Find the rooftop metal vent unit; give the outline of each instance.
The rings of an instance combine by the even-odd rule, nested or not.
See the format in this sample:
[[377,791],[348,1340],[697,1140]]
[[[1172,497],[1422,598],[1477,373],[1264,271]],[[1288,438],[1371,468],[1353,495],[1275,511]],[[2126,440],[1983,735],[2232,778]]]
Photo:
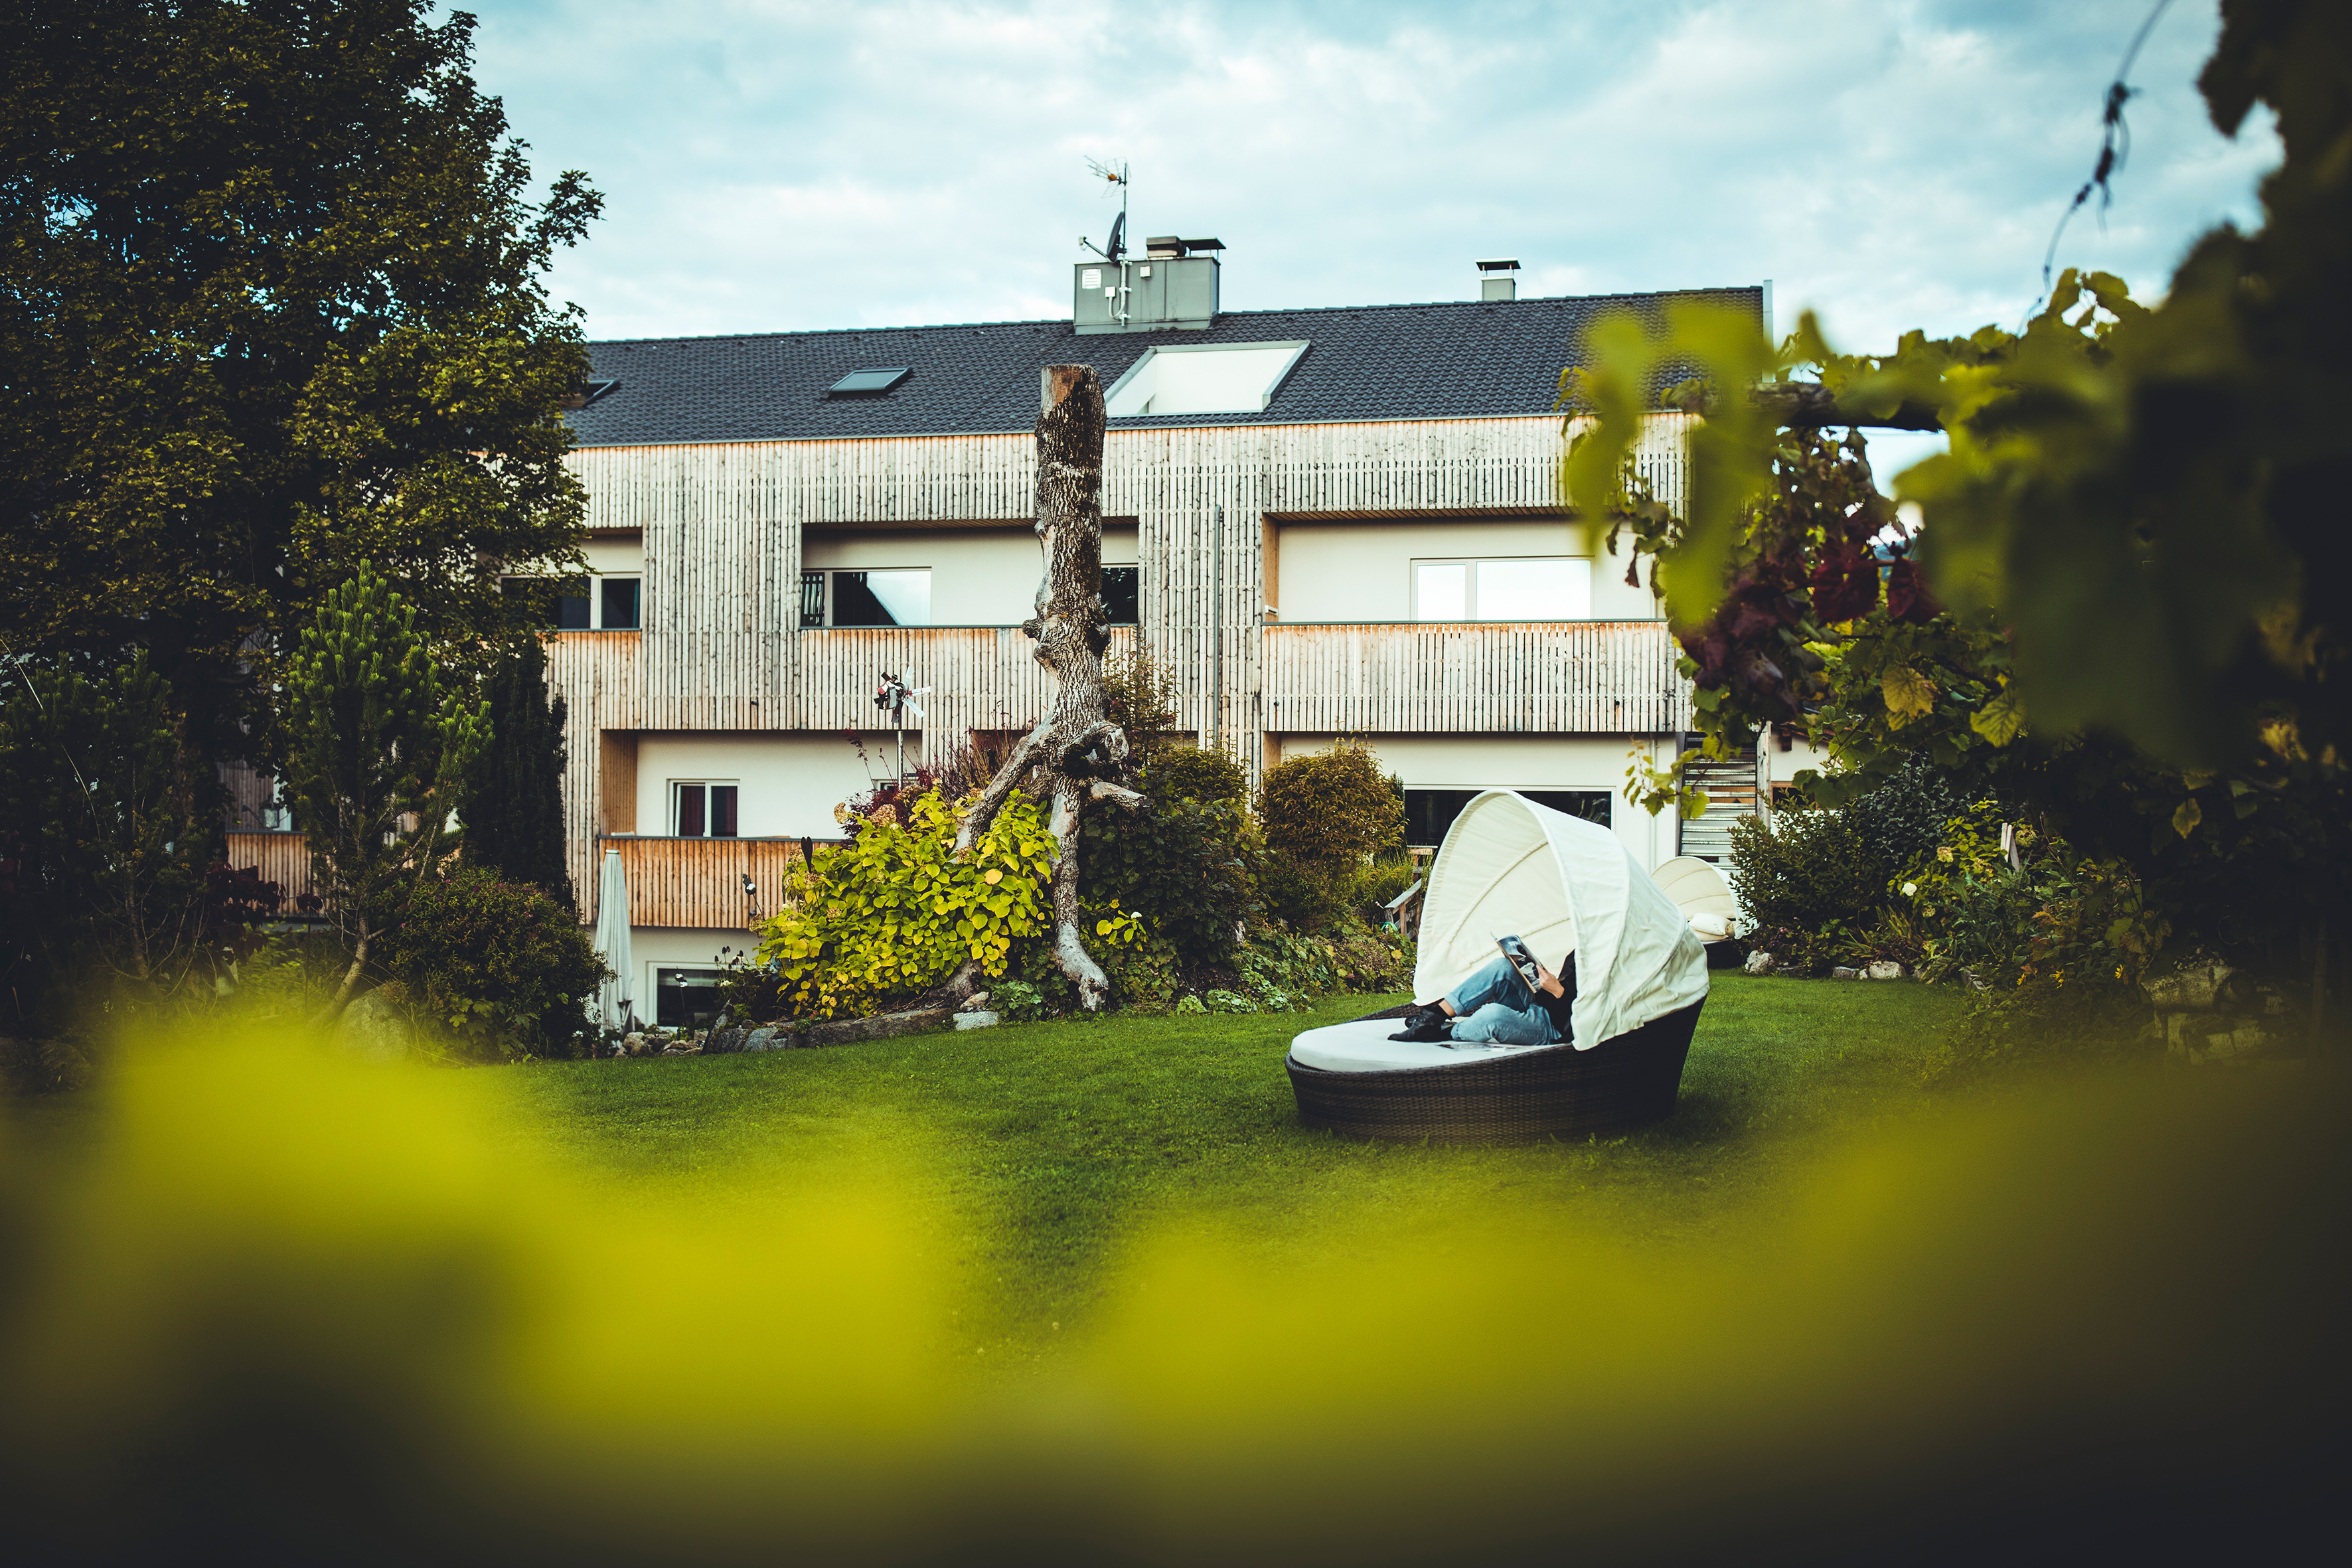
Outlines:
[[1481,275],[1481,300],[1489,301],[1516,300],[1516,274],[1521,263],[1516,258],[1490,258],[1478,260],[1475,265]]
[[1074,268],[1074,329],[1078,334],[1207,330],[1218,315],[1222,240],[1155,236],[1145,240],[1146,257],[1080,262]]

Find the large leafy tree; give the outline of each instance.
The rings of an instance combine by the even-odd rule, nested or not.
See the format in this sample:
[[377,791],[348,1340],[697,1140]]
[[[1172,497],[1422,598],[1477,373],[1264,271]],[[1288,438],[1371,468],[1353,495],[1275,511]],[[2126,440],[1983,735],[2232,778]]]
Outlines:
[[[1657,335],[1618,322],[1566,389],[1594,419],[1567,466],[1570,496],[1631,531],[1681,633],[1705,730],[1717,750],[1752,737],[1761,724],[1803,716],[1846,765],[1822,785],[1832,795],[1868,787],[1922,752],[2034,804],[2088,846],[2127,857],[2163,885],[2199,934],[2258,941],[2298,933],[2326,959],[2326,931],[2352,920],[2352,655],[2339,604],[2348,550],[2343,500],[2352,483],[2352,12],[2312,0],[2224,0],[2222,38],[2200,81],[2218,127],[2233,133],[2257,100],[2275,110],[2286,157],[2263,184],[2264,227],[2206,236],[2151,309],[2112,277],[2067,275],[2026,329],[1938,341],[1913,332],[1885,356],[1839,355],[1809,321],[1780,351],[1722,317],[1690,312]],[[1691,495],[1679,513],[1646,496],[1623,467],[1634,420],[1675,363],[1704,365],[1703,382],[1666,388],[1668,401],[1709,414],[1693,452]],[[1944,427],[1951,452],[1905,472],[1897,491],[1920,509],[1883,567],[1866,548],[1895,521],[1871,485],[1862,440],[1828,441],[1822,427]],[[1653,801],[1670,799],[1680,779],[1648,780]],[[1808,368],[1817,384],[1778,379]]]
[[578,239],[601,201],[578,173],[564,173],[535,204],[523,148],[468,73],[474,19],[461,12],[435,26],[423,0],[0,0],[0,635],[15,653],[64,657],[142,648],[188,708],[193,744],[212,756],[269,746],[269,689],[294,636],[363,556],[404,588],[423,633],[447,651],[476,658],[512,629],[496,579],[500,566],[574,567],[582,492],[560,464],[568,439],[557,409],[586,372],[576,311],[552,307],[540,281],[555,249]]

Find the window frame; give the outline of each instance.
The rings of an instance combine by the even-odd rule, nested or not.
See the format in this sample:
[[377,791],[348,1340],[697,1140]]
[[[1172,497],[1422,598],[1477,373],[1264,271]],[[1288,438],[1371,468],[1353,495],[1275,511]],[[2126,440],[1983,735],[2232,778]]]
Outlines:
[[[699,839],[734,839],[741,837],[740,779],[700,778],[673,778],[666,781],[667,795],[667,820],[671,837]],[[693,833],[686,832],[685,792],[690,789],[703,792],[699,801],[700,830]],[[716,831],[717,790],[729,791],[730,831],[723,833]]]
[[[1591,619],[1592,558],[1589,555],[1550,554],[1524,556],[1464,556],[1412,557],[1408,560],[1409,584],[1408,605],[1412,624],[1542,624],[1553,621],[1579,621]],[[1486,564],[1528,565],[1554,562],[1584,565],[1584,603],[1581,613],[1538,617],[1484,617],[1478,612],[1478,567]],[[1459,617],[1424,616],[1422,609],[1422,568],[1455,565],[1464,569],[1464,614]]]

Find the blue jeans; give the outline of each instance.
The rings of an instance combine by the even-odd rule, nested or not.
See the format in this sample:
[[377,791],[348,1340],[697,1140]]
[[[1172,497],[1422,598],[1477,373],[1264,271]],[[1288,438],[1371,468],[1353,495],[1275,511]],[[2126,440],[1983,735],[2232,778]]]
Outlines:
[[1445,999],[1456,1015],[1452,1032],[1454,1040],[1469,1043],[1494,1043],[1517,1046],[1540,1046],[1558,1042],[1549,1014],[1535,1002],[1525,984],[1506,960],[1499,955],[1456,987]]

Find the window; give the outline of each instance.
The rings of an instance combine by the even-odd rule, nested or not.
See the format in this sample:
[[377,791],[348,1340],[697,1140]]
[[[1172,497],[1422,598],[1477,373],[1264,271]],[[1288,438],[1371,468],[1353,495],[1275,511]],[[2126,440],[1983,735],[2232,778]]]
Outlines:
[[674,781],[671,785],[673,828],[677,837],[738,837],[738,784],[730,783]]
[[716,1024],[723,1006],[719,994],[724,979],[723,971],[716,968],[679,968],[659,967],[655,970],[656,1025],[661,1027],[699,1028]]
[[606,577],[600,581],[600,627],[604,630],[638,629],[640,625],[640,580],[634,577]]
[[828,396],[872,396],[888,393],[910,374],[909,367],[884,367],[856,371],[843,376],[828,388]]
[[930,625],[930,570],[927,568],[882,571],[837,571],[833,573],[833,625],[836,626],[919,626]]
[[1102,594],[1108,606],[1108,620],[1112,625],[1131,625],[1139,622],[1139,568],[1133,566],[1107,566],[1102,569]]
[[1111,417],[1209,413],[1256,413],[1264,411],[1309,345],[1306,340],[1253,343],[1193,345],[1148,348],[1135,364],[1114,383],[1106,395],[1107,415]]
[[[1480,791],[1466,789],[1419,789],[1409,787],[1405,790],[1406,843],[1419,847],[1440,845],[1454,821]],[[1534,803],[1607,826],[1611,825],[1612,794],[1606,790],[1549,791],[1522,789],[1518,793]]]
[[822,627],[824,624],[825,591],[825,574],[820,570],[803,570],[801,578],[801,601],[800,626],[804,628]]
[[[604,577],[554,583],[552,630],[583,631],[596,629],[639,629],[639,578]],[[545,579],[509,577],[501,580],[501,590],[509,599],[525,600],[551,585]]]
[[1579,558],[1522,558],[1471,561],[1417,561],[1412,563],[1413,614],[1419,621],[1514,621],[1584,619],[1590,617],[1591,562]]

